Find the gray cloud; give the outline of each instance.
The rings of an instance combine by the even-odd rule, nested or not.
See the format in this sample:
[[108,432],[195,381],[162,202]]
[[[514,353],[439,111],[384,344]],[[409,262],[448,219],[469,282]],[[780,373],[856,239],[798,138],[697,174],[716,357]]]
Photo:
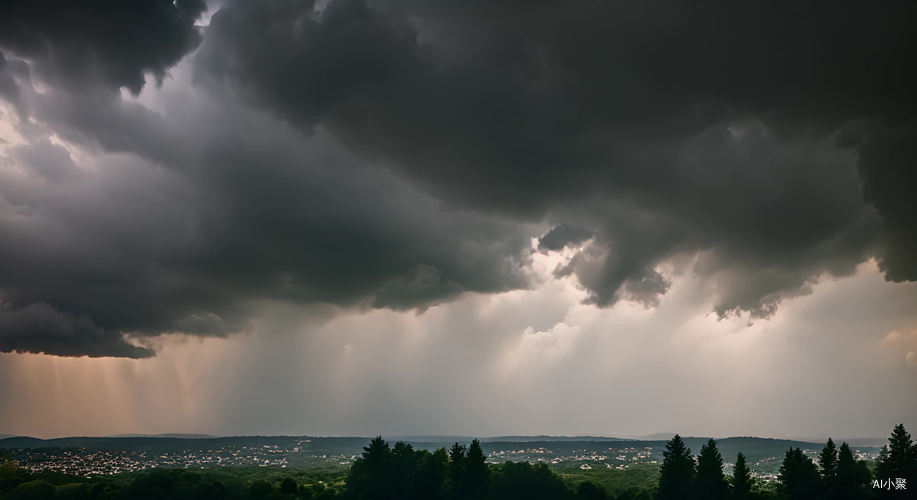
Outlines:
[[150,72],[161,81],[166,70],[200,42],[200,35],[193,24],[206,7],[203,0],[147,0],[130,3],[106,0],[76,3],[63,0],[11,0],[0,5],[0,47],[20,57],[29,59],[41,76],[52,83],[74,86],[92,86],[100,83],[113,88],[126,87],[136,94],[144,85],[144,72]]
[[19,89],[14,77],[14,68],[11,68],[11,64],[0,51],[0,97],[14,105],[21,116],[24,110],[21,109],[21,101],[19,95]]
[[896,281],[910,281],[917,280],[917,215],[917,198],[914,194],[914,188],[917,184],[917,125],[911,123],[907,128],[893,129],[881,129],[868,138],[860,149],[860,170],[863,180],[863,195],[879,212],[883,217],[884,240],[887,247],[882,259],[881,266],[887,277]]
[[561,223],[553,228],[540,238],[538,242],[539,249],[545,251],[555,251],[562,250],[567,246],[579,244],[591,238],[595,235],[594,231],[578,226],[565,223]]
[[11,148],[11,160],[17,164],[53,182],[60,182],[72,176],[79,174],[79,167],[75,165],[68,151],[63,147],[52,143],[47,140],[40,140],[27,146],[19,146]]
[[[863,261],[876,255],[888,280],[915,280],[913,142],[917,103],[910,89],[916,84],[907,47],[914,45],[916,8],[852,1],[831,10],[806,2],[789,7],[760,4],[688,7],[665,1],[639,3],[332,1],[318,11],[312,2],[229,2],[215,12],[202,36],[193,24],[205,8],[200,2],[78,5],[9,3],[0,12],[0,94],[21,116],[14,126],[22,140],[7,148],[0,192],[0,295],[15,311],[46,303],[62,313],[89,318],[104,331],[149,335],[172,331],[219,336],[249,328],[251,304],[266,300],[365,308],[422,309],[469,292],[494,293],[527,287],[532,236],[543,252],[577,246],[572,259],[554,274],[575,276],[590,302],[604,308],[628,299],[653,307],[670,288],[674,277],[660,266],[688,255],[700,257],[681,272],[710,281],[717,315],[771,316],[783,299],[804,294],[821,275],[848,276]],[[161,82],[168,69],[176,78],[133,99],[120,96],[119,86],[140,93],[147,73]]]
[[[882,178],[902,179],[905,193],[913,189],[912,161],[881,158],[892,147],[874,138],[864,142],[835,140],[844,126],[868,120],[867,131],[890,127],[892,136],[908,129],[917,109],[911,88],[917,81],[909,63],[917,16],[913,7],[889,8],[856,0],[828,10],[810,2],[783,6],[766,3],[687,7],[666,1],[632,4],[531,2],[515,4],[337,0],[318,13],[310,3],[279,2],[268,5],[229,1],[215,16],[197,59],[200,78],[226,82],[244,97],[308,131],[321,125],[350,147],[385,163],[455,205],[481,207],[535,221],[595,197],[629,201],[651,224],[636,228],[603,205],[583,219],[615,220],[615,224],[600,224],[594,250],[577,258],[574,268],[590,260],[597,268],[577,273],[597,304],[609,306],[635,288],[648,298],[666,290],[653,267],[677,251],[709,251],[727,258],[720,266],[771,276],[734,298],[726,297],[718,312],[748,310],[765,316],[783,296],[791,296],[820,273],[848,272],[868,255],[878,253],[890,279],[911,279],[912,198],[885,192]],[[858,164],[865,194],[885,220],[885,233],[875,231],[878,220],[863,202],[860,181],[849,173]]]
[[[10,236],[0,248],[0,296],[18,308],[46,302],[62,311],[86,316],[108,330],[152,336],[166,331],[218,336],[249,329],[248,310],[259,301],[324,302],[353,307],[423,308],[468,292],[498,292],[528,286],[524,267],[528,260],[530,230],[509,219],[453,210],[348,152],[326,137],[307,138],[269,118],[247,111],[225,95],[212,100],[193,92],[164,103],[183,112],[159,114],[142,105],[99,94],[97,100],[82,100],[68,88],[39,93],[24,91],[29,106],[46,125],[73,141],[92,162],[79,165],[66,149],[48,141],[43,130],[33,131],[30,142],[9,148],[8,169],[1,171],[0,230]],[[71,113],[87,102],[95,103],[98,113]],[[33,331],[34,344],[22,344],[22,350],[37,350],[41,334]],[[163,153],[158,146],[173,142],[176,146]]]
[[154,353],[148,349],[132,345],[124,341],[123,336],[120,332],[103,329],[90,318],[84,315],[77,316],[58,310],[47,304],[36,303],[20,308],[14,308],[7,304],[0,303],[0,351],[38,352],[63,356],[84,355],[95,357],[106,356],[137,358],[149,357]]

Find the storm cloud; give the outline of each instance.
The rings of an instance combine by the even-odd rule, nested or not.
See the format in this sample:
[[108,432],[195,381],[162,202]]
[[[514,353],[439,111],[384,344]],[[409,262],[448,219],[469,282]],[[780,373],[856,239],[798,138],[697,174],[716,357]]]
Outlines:
[[489,294],[532,287],[531,252],[570,252],[552,275],[575,278],[589,304],[608,308],[625,299],[654,308],[681,274],[711,282],[712,308],[720,316],[771,317],[784,299],[806,294],[823,276],[846,276],[874,257],[889,281],[917,280],[915,181],[917,7],[848,1],[825,7],[814,2],[683,5],[677,2],[448,2],[339,0],[251,2],[229,0],[212,8],[207,26],[198,24],[207,7],[199,2],[7,3],[0,11],[0,93],[4,143],[0,143],[0,349],[79,355],[145,356],[151,353],[124,340],[172,332],[221,336],[250,329],[251,310],[264,302],[418,310],[471,293]]
[[[730,255],[734,263],[711,264],[710,272],[727,266],[755,272],[766,266],[771,277],[741,297],[725,297],[720,310],[745,310],[766,316],[778,299],[822,272],[849,272],[868,255],[878,250],[889,278],[915,279],[907,255],[913,255],[908,219],[914,211],[913,198],[894,191],[913,189],[913,162],[905,149],[915,116],[913,52],[917,10],[890,9],[871,2],[845,2],[825,9],[812,2],[683,6],[676,2],[525,2],[372,2],[339,0],[319,11],[309,2],[276,2],[269,6],[230,1],[215,16],[198,59],[200,72],[233,86],[242,95],[307,131],[322,127],[362,154],[378,159],[451,203],[508,213],[525,220],[551,220],[553,213],[595,199],[625,200],[640,214],[625,221],[600,203],[592,212],[600,246],[578,257],[579,275],[596,272],[581,267],[597,259],[601,277],[582,282],[600,306],[614,304],[623,288],[659,281],[652,267],[679,251],[710,251]],[[875,235],[873,210],[861,202],[865,197],[885,218],[885,235]],[[902,187],[885,184],[891,178],[903,180]],[[827,256],[812,249],[828,246]]]
[[206,8],[204,0],[147,0],[129,3],[107,0],[74,3],[60,0],[13,0],[0,5],[0,47],[18,57],[27,58],[36,72],[51,83],[75,86],[103,85],[115,89],[123,86],[137,94],[145,84],[144,73],[150,73],[161,82],[167,69],[200,43],[201,37],[194,23]]

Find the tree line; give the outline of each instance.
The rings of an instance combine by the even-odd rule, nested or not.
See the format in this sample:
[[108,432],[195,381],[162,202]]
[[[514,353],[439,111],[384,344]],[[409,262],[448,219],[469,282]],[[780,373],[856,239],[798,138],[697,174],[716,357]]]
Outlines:
[[798,447],[787,450],[778,474],[776,491],[763,489],[761,484],[753,478],[743,453],[738,453],[731,478],[727,478],[724,472],[724,463],[713,438],[703,445],[695,458],[678,434],[666,443],[656,496],[656,500],[745,500],[773,498],[792,500],[849,500],[873,498],[917,498],[917,485],[907,483],[917,476],[917,448],[903,424],[894,427],[887,445],[883,445],[872,472],[865,460],[857,460],[848,444],[844,442],[838,447],[830,437],[815,462]]
[[456,443],[448,450],[441,448],[433,452],[415,449],[409,444],[398,442],[392,447],[380,437],[376,437],[352,465],[346,483],[344,497],[363,500],[425,500],[546,499],[568,499],[597,500],[609,498],[603,489],[585,481],[574,491],[545,464],[532,465],[526,462],[509,462],[496,466],[489,466],[479,440],[475,439],[467,447]]

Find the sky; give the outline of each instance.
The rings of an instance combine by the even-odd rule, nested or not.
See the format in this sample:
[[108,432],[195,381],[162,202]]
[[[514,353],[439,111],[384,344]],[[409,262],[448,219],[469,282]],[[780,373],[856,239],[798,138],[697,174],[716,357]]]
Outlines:
[[0,4],[0,432],[41,437],[143,433],[370,435],[458,434],[484,436],[519,434],[638,436],[660,432],[715,436],[877,437],[899,422],[917,428],[917,102],[916,5],[868,1],[688,5],[670,0],[620,2],[345,0],[69,2],[16,0]]

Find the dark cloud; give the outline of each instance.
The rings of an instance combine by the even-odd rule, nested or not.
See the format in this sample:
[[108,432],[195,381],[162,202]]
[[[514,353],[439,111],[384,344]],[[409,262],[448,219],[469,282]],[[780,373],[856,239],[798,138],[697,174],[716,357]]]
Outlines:
[[[258,302],[325,303],[354,307],[423,308],[468,292],[492,293],[527,286],[528,230],[509,219],[453,210],[347,152],[326,137],[306,138],[273,120],[239,107],[225,96],[202,100],[195,94],[175,98],[170,104],[181,111],[158,114],[141,105],[99,95],[94,100],[62,91],[25,94],[36,115],[62,135],[97,153],[90,165],[79,165],[66,149],[41,138],[10,148],[8,162],[16,168],[0,171],[0,233],[8,235],[0,249],[0,295],[17,309],[36,303],[53,304],[59,311],[84,315],[108,330],[140,335],[176,332],[204,335],[224,335],[249,329],[248,315]],[[80,112],[87,101],[99,112]],[[159,146],[175,144],[165,152]]]
[[[691,262],[673,272],[696,274],[709,281],[716,313],[767,317],[785,298],[805,294],[818,277],[850,275],[863,260],[877,256],[888,279],[915,280],[913,173],[917,104],[912,47],[917,46],[917,6],[850,1],[827,8],[812,2],[683,5],[677,2],[458,2],[333,0],[325,4],[287,0],[252,2],[229,0],[212,17],[199,49],[178,68],[194,78],[136,99],[121,97],[118,87],[141,91],[145,72],[160,78],[201,40],[194,22],[205,8],[198,2],[56,4],[11,2],[0,8],[0,96],[30,118],[15,125],[23,140],[7,148],[0,199],[0,296],[15,311],[45,303],[61,314],[90,318],[103,332],[225,334],[248,329],[252,303],[271,301],[418,310],[468,292],[491,293],[526,287],[532,236],[542,252],[577,247],[555,275],[575,277],[593,304],[606,308],[623,299],[656,305],[672,284],[670,261]],[[70,141],[84,155],[79,162],[59,141]]]
[[591,238],[595,235],[594,231],[578,226],[565,223],[561,223],[553,228],[539,239],[538,244],[540,250],[547,251],[559,251],[570,245],[577,245]]
[[[626,200],[646,226],[608,213],[608,203],[581,218],[599,232],[592,249],[577,256],[570,267],[600,306],[636,293],[647,298],[667,289],[653,267],[676,252],[707,251],[723,258],[707,272],[771,270],[734,297],[725,297],[720,312],[747,310],[762,316],[821,273],[846,273],[868,255],[877,255],[891,278],[911,275],[913,234],[907,197],[874,195],[885,177],[904,180],[904,191],[913,191],[913,161],[877,159],[883,166],[871,166],[872,148],[889,151],[874,140],[866,143],[835,141],[837,133],[851,123],[867,120],[875,127],[909,131],[917,108],[912,47],[917,45],[917,7],[852,1],[826,8],[816,2],[685,5],[666,1],[633,3],[607,2],[374,2],[335,0],[319,13],[311,3],[277,2],[268,5],[229,1],[214,17],[198,59],[201,77],[227,83],[248,99],[306,130],[325,128],[356,151],[379,160],[452,203],[537,220],[594,198]],[[859,179],[850,175],[859,155],[866,196],[885,219],[886,234],[877,234],[872,209],[863,204]]]
[[19,87],[15,80],[10,61],[7,60],[2,52],[0,52],[0,97],[14,105],[21,114],[21,101],[19,95]]
[[784,7],[771,4],[683,6],[675,2],[607,3],[380,2],[367,5],[363,0],[335,0],[318,14],[310,2],[229,2],[214,16],[198,61],[205,72],[229,81],[253,100],[307,129],[321,124],[358,149],[387,160],[453,199],[530,211],[563,197],[593,191],[678,188],[669,161],[682,142],[716,124],[750,116],[785,134],[829,134],[845,121],[862,116],[903,117],[912,116],[916,101],[909,90],[914,80],[907,41],[914,41],[915,8],[885,9],[872,2],[847,2],[845,8],[819,9],[811,1]]
[[0,48],[30,61],[41,76],[51,83],[75,86],[92,86],[100,83],[113,88],[126,87],[136,94],[144,85],[144,73],[149,72],[161,81],[166,70],[200,42],[200,36],[194,22],[206,8],[204,0],[148,0],[132,2],[122,2],[115,0],[94,0],[86,2],[71,2],[64,0],[10,0],[0,4]]
[[152,356],[153,352],[145,348],[135,346],[125,342],[120,332],[103,329],[90,318],[84,315],[76,316],[56,309],[48,304],[36,303],[20,308],[14,308],[7,304],[0,303],[0,351],[37,352],[65,356],[79,356],[84,355],[94,357],[109,356],[139,358]]
[[917,124],[911,123],[908,127],[889,130],[881,128],[868,138],[860,149],[860,170],[863,180],[863,194],[867,201],[876,207],[883,218],[883,227],[887,247],[880,264],[887,277],[896,281],[917,281],[917,203],[915,188],[917,184]]

